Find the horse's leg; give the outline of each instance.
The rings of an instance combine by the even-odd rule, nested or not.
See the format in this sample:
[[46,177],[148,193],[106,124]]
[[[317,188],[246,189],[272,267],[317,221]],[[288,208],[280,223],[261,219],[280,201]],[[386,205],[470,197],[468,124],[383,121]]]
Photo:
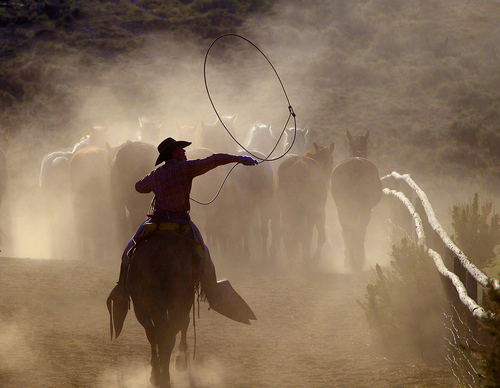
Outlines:
[[158,344],[157,342],[155,328],[149,319],[141,320],[138,319],[145,329],[147,338],[150,343],[151,353],[151,358],[150,362],[152,367],[150,379],[151,384],[156,387],[160,386],[161,382],[161,368],[160,361],[158,356],[157,349]]
[[325,225],[325,221],[326,217],[324,211],[319,211],[316,217],[316,227],[318,235],[317,238],[317,247],[313,257],[313,263],[316,267],[320,261],[322,249],[326,240]]
[[156,336],[155,327],[152,322],[150,317],[141,307],[138,303],[134,303],[134,309],[136,317],[140,324],[144,327],[148,341],[149,341],[151,350],[151,361],[150,361],[152,369],[150,379],[151,384],[156,387],[160,386],[161,376],[161,372],[159,360],[157,350],[157,341]]
[[268,240],[269,234],[271,207],[269,202],[259,206],[260,230],[260,236],[261,238],[260,243],[262,244],[261,249],[262,254],[264,259],[267,263],[268,257]]
[[296,236],[300,239],[302,246],[302,265],[307,268],[309,266],[311,258],[311,243],[313,232],[313,228],[315,223],[313,218],[315,218],[313,214],[307,214],[301,222],[301,229],[296,231]]
[[350,258],[351,253],[349,252],[348,239],[346,235],[346,232],[344,228],[342,228],[342,236],[344,244],[344,265],[346,268],[350,268],[351,264],[351,256]]
[[284,250],[287,257],[289,261],[295,261],[296,254],[297,254],[296,250],[297,236],[295,236],[296,225],[296,221],[292,215],[292,211],[286,207],[283,213],[282,226],[282,234],[284,246]]
[[346,204],[337,204],[338,215],[339,219],[342,229],[342,235],[344,242],[344,252],[345,258],[344,265],[354,271],[356,271],[355,257],[356,245],[356,239],[354,235],[357,223],[357,221],[352,218],[356,216],[355,212],[350,211],[350,207]]
[[281,245],[281,240],[282,236],[281,231],[282,226],[281,225],[281,212],[279,207],[276,203],[272,210],[270,222],[271,236],[272,238],[270,248],[270,258],[276,263],[280,257]]
[[176,363],[175,366],[177,370],[181,372],[185,372],[188,366],[187,363],[187,331],[189,324],[190,319],[189,314],[190,308],[191,307],[187,308],[187,312],[184,316],[181,326],[181,335],[179,347],[179,354],[176,359]]
[[[170,388],[170,372],[169,370],[171,354],[175,345],[176,335],[179,330],[179,327],[173,327],[171,322],[162,322],[162,324],[156,321],[154,326],[157,327],[159,335],[157,336],[159,359],[159,364],[161,372],[160,388]],[[173,320],[172,317],[169,317],[169,321]]]
[[359,249],[357,253],[358,257],[357,262],[358,262],[359,270],[361,270],[366,261],[365,248],[366,232],[371,216],[371,209],[361,209],[359,215],[359,222],[357,230],[358,240],[358,249]]
[[252,230],[253,217],[252,213],[249,208],[246,207],[242,209],[240,207],[234,226],[231,230],[233,234],[231,241],[233,241],[234,249],[233,255],[237,256],[242,263],[247,263],[250,258],[250,245],[249,243]]

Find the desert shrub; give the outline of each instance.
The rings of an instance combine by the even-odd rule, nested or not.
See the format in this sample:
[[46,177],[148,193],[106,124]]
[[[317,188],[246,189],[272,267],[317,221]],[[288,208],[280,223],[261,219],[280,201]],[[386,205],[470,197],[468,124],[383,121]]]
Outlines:
[[460,175],[465,176],[472,176],[474,173],[487,166],[487,161],[481,151],[476,147],[472,147],[466,144],[461,144],[449,145],[449,144],[438,151],[438,158],[440,162],[444,164],[448,173],[459,178]]
[[15,103],[15,99],[10,93],[0,90],[0,106],[7,107],[11,106]]
[[484,308],[488,311],[487,317],[480,321],[480,325],[486,336],[485,346],[476,348],[475,352],[479,357],[480,361],[479,366],[479,372],[482,383],[485,388],[494,388],[500,386],[500,292],[489,285],[487,291]]
[[5,7],[0,8],[0,25],[6,25],[12,23],[18,23],[18,24],[43,20],[53,20],[58,22],[62,26],[80,15],[80,9],[73,2],[73,0],[40,0],[36,1],[28,0],[19,0],[14,2],[7,2]]
[[479,138],[479,143],[481,147],[487,149],[492,157],[493,156],[500,157],[500,128],[496,127],[497,128],[489,128],[481,132]]
[[493,208],[493,202],[488,202],[482,205],[479,204],[479,197],[476,192],[471,203],[455,205],[451,208],[452,224],[454,231],[453,240],[477,267],[481,269],[487,268],[494,264],[496,256],[495,249],[500,243],[500,217]]
[[481,121],[470,119],[461,119],[453,122],[448,128],[448,132],[451,138],[456,141],[460,145],[468,145],[474,147],[478,145],[478,137],[482,127]]
[[420,74],[420,78],[419,83],[423,89],[432,89],[436,88],[443,83],[453,82],[453,76],[452,72],[448,69],[438,68],[430,68]]
[[420,358],[424,361],[430,363],[441,363],[444,359],[444,348],[442,328],[442,324],[444,301],[441,295],[442,288],[439,274],[432,260],[422,246],[403,239],[399,246],[393,245],[390,264],[385,269],[377,265],[372,283],[367,285],[365,299],[359,303],[364,310],[369,324],[374,332],[376,341],[387,356],[411,360]]
[[479,113],[483,113],[497,103],[497,99],[487,91],[489,90],[483,88],[479,85],[472,85],[461,83],[454,87],[450,94],[448,102],[454,111],[458,112],[471,111]]
[[430,149],[435,149],[439,144],[438,139],[438,135],[434,129],[430,128],[424,128],[420,129],[412,130],[408,137],[411,145],[413,146],[425,148]]
[[374,51],[374,55],[380,58],[388,59],[391,58],[397,59],[401,57],[405,50],[405,45],[403,41],[395,34],[392,31],[380,33],[373,45],[372,50]]
[[399,12],[405,7],[407,2],[406,1],[396,0],[372,0],[372,2],[374,9],[378,12],[390,14],[393,14]]
[[492,105],[485,110],[484,115],[484,119],[488,122],[495,122],[499,120],[500,118],[500,113],[498,108],[496,105]]

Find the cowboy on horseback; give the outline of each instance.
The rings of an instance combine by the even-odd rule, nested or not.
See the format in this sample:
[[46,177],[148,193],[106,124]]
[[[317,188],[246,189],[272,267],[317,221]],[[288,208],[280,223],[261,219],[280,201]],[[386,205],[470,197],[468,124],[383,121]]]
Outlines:
[[255,317],[248,306],[227,281],[217,282],[214,264],[211,259],[210,254],[197,227],[192,221],[189,214],[190,206],[190,193],[193,179],[219,166],[235,162],[248,166],[256,165],[258,161],[246,156],[237,156],[219,153],[203,159],[187,160],[185,149],[192,142],[178,141],[170,137],[160,143],[158,147],[159,155],[156,161],[157,168],[136,183],[135,188],[139,193],[154,193],[153,205],[153,211],[139,228],[127,245],[123,254],[118,283],[108,296],[108,309],[113,303],[113,311],[118,314],[118,319],[124,319],[128,309],[129,297],[127,289],[127,278],[128,270],[133,251],[137,244],[147,239],[147,235],[152,230],[168,230],[183,234],[192,240],[200,259],[198,269],[201,285],[201,289],[212,309],[232,319],[246,323]]

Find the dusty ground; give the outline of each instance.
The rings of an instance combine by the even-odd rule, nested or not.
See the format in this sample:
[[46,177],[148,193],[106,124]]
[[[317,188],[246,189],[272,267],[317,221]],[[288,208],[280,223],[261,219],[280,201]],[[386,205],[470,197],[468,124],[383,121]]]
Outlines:
[[[200,317],[196,319],[196,355],[193,361],[194,340],[192,324],[189,331],[190,365],[188,372],[180,373],[173,368],[173,387],[326,387],[453,387],[456,381],[446,366],[432,368],[385,359],[375,350],[363,312],[355,300],[363,296],[367,280],[344,274],[300,274],[278,275],[249,268],[232,269],[221,264],[218,268],[219,277],[227,277],[253,308],[258,318],[254,324],[247,326],[233,322],[212,311],[207,311],[207,304],[201,304]],[[117,341],[110,341],[108,316],[104,300],[117,279],[117,269],[91,266],[75,261],[0,258],[0,386],[5,388],[76,387],[149,387],[149,346],[142,328],[130,311],[122,334]]]

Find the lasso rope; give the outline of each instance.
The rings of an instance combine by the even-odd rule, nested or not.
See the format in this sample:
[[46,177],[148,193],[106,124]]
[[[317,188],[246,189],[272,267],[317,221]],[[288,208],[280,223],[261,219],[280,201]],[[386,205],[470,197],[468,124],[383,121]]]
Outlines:
[[[203,70],[204,80],[207,95],[216,115],[224,128],[236,144],[237,144],[245,151],[260,162],[269,161],[267,162],[279,160],[284,157],[290,151],[294,144],[296,137],[297,128],[296,115],[292,107],[284,85],[277,71],[267,56],[253,43],[248,39],[242,36],[233,33],[229,33],[220,36],[214,40],[208,49],[205,55]],[[248,43],[258,51],[266,60],[274,72],[280,84],[287,102],[289,114],[280,135],[273,148],[265,158],[263,158],[253,153],[240,143],[229,130],[224,123],[212,99],[208,85],[206,74],[207,64],[207,60],[210,52],[214,45],[220,40],[227,37],[235,37],[243,40]],[[270,157],[277,147],[284,134],[288,124],[293,117],[294,125],[294,136],[287,150],[280,156],[273,158]],[[218,197],[228,177],[233,170],[239,163],[236,163],[229,171],[220,186],[214,198],[208,202],[202,202],[192,198],[189,199],[201,205],[209,205]]]

